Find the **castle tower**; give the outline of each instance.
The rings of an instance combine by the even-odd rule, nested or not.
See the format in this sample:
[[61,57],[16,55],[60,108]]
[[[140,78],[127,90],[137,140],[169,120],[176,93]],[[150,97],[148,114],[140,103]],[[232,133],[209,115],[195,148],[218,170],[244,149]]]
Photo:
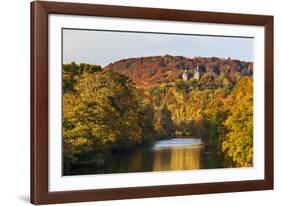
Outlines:
[[199,81],[201,77],[201,72],[199,66],[197,65],[194,71],[194,79],[197,79]]
[[182,79],[185,81],[189,80],[188,79],[188,76],[187,69],[185,69],[182,75]]

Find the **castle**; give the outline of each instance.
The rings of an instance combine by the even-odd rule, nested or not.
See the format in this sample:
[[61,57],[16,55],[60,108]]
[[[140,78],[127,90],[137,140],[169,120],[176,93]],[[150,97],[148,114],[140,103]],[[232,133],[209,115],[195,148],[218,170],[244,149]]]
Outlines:
[[196,79],[196,80],[200,80],[200,79],[202,75],[201,69],[200,69],[198,65],[197,65],[195,69],[194,68],[194,72],[193,77],[190,77],[188,73],[187,69],[185,69],[182,75],[182,78],[184,81]]
[[202,75],[201,69],[200,69],[198,65],[197,65],[194,71],[194,79],[200,80],[200,79]]
[[182,79],[186,81],[186,80],[190,79],[189,78],[188,74],[187,69],[185,69],[182,75]]

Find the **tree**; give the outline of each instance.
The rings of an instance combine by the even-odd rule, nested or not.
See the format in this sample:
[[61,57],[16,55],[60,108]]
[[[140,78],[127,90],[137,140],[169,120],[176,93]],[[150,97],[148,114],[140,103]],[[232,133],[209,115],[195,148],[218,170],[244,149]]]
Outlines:
[[154,126],[154,110],[152,105],[150,104],[145,104],[144,106],[140,108],[139,117],[140,126],[142,130],[142,137],[144,142],[152,143],[155,141],[156,137],[156,132]]
[[253,81],[252,77],[243,77],[238,83],[231,94],[228,98],[229,115],[224,124],[227,130],[227,132],[222,141],[222,149],[226,154],[229,157],[239,166],[252,166],[253,162]]
[[71,62],[73,63],[63,65],[63,92],[65,93],[70,92],[74,92],[74,88],[75,84],[82,74],[86,72],[88,73],[92,73],[103,70],[102,69],[101,66],[98,65],[86,64],[85,63],[77,64],[75,62]]
[[164,137],[174,135],[175,129],[173,122],[171,118],[171,113],[167,108],[165,105],[161,108],[157,109],[155,116],[155,121],[154,119],[155,124],[156,125],[154,125],[158,135],[158,137]]
[[221,131],[225,128],[223,128],[223,123],[225,120],[227,116],[227,109],[224,104],[224,102],[226,98],[225,92],[225,88],[219,88],[209,93],[209,100],[206,105],[203,116],[208,120],[209,126],[208,136],[206,140],[209,144],[213,145],[217,145],[219,148],[220,139],[219,139]]
[[69,163],[86,160],[95,161],[96,164],[103,162],[108,152],[114,149],[127,148],[133,145],[141,143],[142,139],[138,116],[136,112],[138,108],[138,103],[134,95],[134,87],[127,77],[118,74],[111,71],[102,71],[93,73],[86,72],[81,75],[75,86],[75,93],[65,93],[63,101],[64,117],[63,121],[64,125],[64,150],[65,160]]

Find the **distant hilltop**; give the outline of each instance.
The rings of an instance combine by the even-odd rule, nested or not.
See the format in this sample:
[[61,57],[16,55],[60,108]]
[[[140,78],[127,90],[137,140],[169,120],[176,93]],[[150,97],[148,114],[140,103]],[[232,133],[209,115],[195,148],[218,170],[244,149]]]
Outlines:
[[240,77],[245,76],[253,76],[253,62],[243,61],[229,58],[223,59],[216,57],[202,57],[188,58],[181,56],[176,56],[166,55],[164,56],[154,56],[133,58],[123,59],[110,64],[105,67],[105,69],[109,69],[121,74],[128,76],[136,85],[139,88],[146,88],[156,86],[163,83],[168,83],[174,81],[200,81],[209,78],[227,78],[231,83],[236,84]]

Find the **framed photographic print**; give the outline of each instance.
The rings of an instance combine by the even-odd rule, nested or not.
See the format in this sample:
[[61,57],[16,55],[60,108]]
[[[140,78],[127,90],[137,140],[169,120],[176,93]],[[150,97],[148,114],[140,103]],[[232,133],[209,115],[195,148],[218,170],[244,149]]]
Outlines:
[[273,189],[273,17],[269,16],[162,9],[35,1],[31,3],[31,202],[35,204],[43,204],[181,195],[259,190]]

